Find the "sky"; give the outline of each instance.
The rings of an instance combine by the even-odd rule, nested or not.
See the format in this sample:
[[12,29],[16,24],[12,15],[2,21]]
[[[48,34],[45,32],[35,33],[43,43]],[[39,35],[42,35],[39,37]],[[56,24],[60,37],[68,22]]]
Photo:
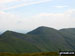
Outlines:
[[75,0],[0,0],[0,32],[7,31],[5,30],[10,30],[24,33],[25,32],[30,31],[40,26],[46,26],[57,29],[68,28],[75,28]]

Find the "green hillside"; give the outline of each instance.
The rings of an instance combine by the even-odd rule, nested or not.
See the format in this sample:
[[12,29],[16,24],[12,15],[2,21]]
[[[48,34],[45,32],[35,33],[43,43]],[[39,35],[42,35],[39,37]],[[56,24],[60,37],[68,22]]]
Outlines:
[[75,28],[69,28],[67,29],[61,29],[60,31],[63,35],[65,39],[69,46],[70,45],[75,51]]
[[18,53],[27,52],[25,53],[32,52],[38,52],[39,51],[40,53],[40,50],[35,46],[29,42],[24,40],[21,38],[18,37],[26,37],[24,35],[19,33],[8,31],[6,32],[0,36],[0,52],[11,52]]
[[[40,27],[28,33],[27,33],[31,35],[36,35],[36,36],[39,36],[37,38],[31,38],[37,41],[34,41],[34,43],[37,43],[37,45],[39,45],[41,49],[43,47],[45,49],[45,51],[59,51],[59,50],[63,50],[64,51],[64,50],[67,50],[68,51],[68,50],[72,50],[72,47],[69,46],[66,42],[63,36],[62,36],[62,34],[57,30],[56,29],[50,28],[49,27],[44,27],[44,26]],[[37,39],[37,40],[36,39]]]
[[29,32],[26,34],[19,33],[11,31],[7,31],[5,32],[1,35],[0,36],[0,52],[4,52],[19,53],[25,53],[40,52],[57,52],[61,50],[64,51],[69,51],[72,50],[70,51],[75,50],[75,43],[74,45],[75,41],[74,42],[75,38],[74,36],[75,36],[73,31],[73,34],[67,33],[67,30],[65,33],[65,30],[60,30],[60,31],[55,29],[43,26],[41,27],[37,27],[39,28],[32,30],[34,31]]

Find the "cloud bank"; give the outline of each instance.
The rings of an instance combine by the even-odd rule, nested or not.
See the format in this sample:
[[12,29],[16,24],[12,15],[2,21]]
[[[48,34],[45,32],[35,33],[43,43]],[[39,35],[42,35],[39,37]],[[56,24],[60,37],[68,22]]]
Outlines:
[[55,8],[65,8],[69,6],[64,5],[60,5],[62,6],[55,6]]
[[0,12],[0,29],[3,30],[31,30],[39,26],[45,26],[52,27],[57,29],[66,28],[70,28],[75,27],[75,9],[72,9],[68,10],[63,13],[41,13],[37,15],[35,15],[29,18],[26,18],[26,19],[18,16],[7,13],[3,12]]

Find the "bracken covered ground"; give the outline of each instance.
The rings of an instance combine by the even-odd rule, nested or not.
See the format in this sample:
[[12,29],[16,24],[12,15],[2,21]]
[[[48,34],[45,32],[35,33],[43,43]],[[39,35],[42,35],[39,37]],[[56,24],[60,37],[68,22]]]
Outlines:
[[0,53],[0,56],[59,56],[59,54],[55,52],[50,52],[44,53],[46,52],[42,53],[44,52],[40,53],[19,53],[21,54],[15,53],[9,53],[3,52],[5,53]]

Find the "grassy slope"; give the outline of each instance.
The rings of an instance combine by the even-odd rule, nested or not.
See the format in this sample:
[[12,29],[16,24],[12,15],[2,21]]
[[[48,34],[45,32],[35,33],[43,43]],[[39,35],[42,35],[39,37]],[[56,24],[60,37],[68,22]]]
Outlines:
[[[59,51],[60,49],[63,50],[72,50],[72,49],[66,42],[64,38],[60,33],[60,32],[55,29],[46,27],[40,27],[36,29],[28,33],[28,34],[33,35],[39,36],[36,38],[35,37],[31,39],[37,40],[33,42],[37,43],[38,46],[39,44],[41,49],[42,47],[46,50],[44,51]],[[38,41],[39,41],[39,42],[38,43]]]
[[[0,52],[9,52],[16,53],[20,53],[27,52],[25,53],[34,52],[51,52],[55,51],[53,52],[61,50],[63,51],[66,50],[68,51],[69,50],[75,50],[74,48],[74,44],[75,42],[74,42],[71,40],[70,39],[72,38],[68,37],[70,38],[66,37],[65,39],[65,36],[57,30],[55,29],[50,28],[46,27],[40,27],[26,34],[16,33],[17,32],[8,31],[1,35],[0,38]],[[68,39],[70,40],[67,40]]]
[[[12,32],[5,32],[0,38],[0,52],[15,52],[13,53],[19,52],[17,53],[26,52],[39,52],[37,51],[41,52],[40,51],[37,47],[30,43],[20,38],[18,38],[14,35],[13,34]],[[23,34],[18,34],[20,35],[21,35]],[[17,34],[19,33],[15,33]]]
[[63,35],[67,43],[75,50],[75,29],[74,28],[71,28],[67,29],[61,29],[60,31]]

